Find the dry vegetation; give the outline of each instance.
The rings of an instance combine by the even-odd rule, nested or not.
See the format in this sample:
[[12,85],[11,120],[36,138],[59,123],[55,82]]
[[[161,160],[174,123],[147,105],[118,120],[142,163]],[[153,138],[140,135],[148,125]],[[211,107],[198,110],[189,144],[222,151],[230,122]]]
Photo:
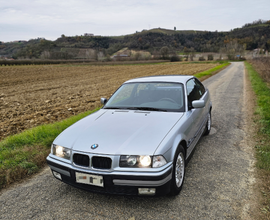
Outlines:
[[256,58],[249,61],[256,70],[260,75],[268,84],[269,86],[270,82],[270,57],[264,57],[262,58]]
[[132,78],[150,75],[185,74],[194,74],[217,66],[219,64],[173,64],[148,65],[132,65],[110,66],[74,65],[57,65],[5,67],[0,67],[0,140],[7,136],[41,124],[49,123],[61,120],[78,113],[93,109],[100,106],[100,97],[108,97],[125,81]]

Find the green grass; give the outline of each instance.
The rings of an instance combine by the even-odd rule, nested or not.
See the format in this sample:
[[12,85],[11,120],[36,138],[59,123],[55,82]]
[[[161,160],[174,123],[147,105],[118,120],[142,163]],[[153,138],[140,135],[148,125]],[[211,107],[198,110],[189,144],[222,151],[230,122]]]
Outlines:
[[[65,129],[74,123],[88,115],[98,110],[98,109],[86,112],[69,118],[62,121],[51,124],[47,124],[38,126],[34,128],[27,130],[19,134],[13,135],[6,138],[0,142],[0,189],[11,183],[23,178],[31,174],[38,172],[44,165],[46,161],[46,158],[50,151],[51,144],[56,137]],[[204,72],[194,75],[199,78],[206,76],[211,75],[215,73],[222,68],[230,63],[226,63]]]
[[248,73],[252,86],[257,98],[257,108],[255,112],[255,114],[259,115],[259,121],[258,121],[260,129],[259,132],[259,137],[260,141],[257,145],[256,147],[257,151],[256,155],[257,157],[257,167],[261,169],[264,169],[270,171],[270,90],[267,85],[262,79],[252,66],[252,65],[247,62],[245,62],[245,63]]
[[74,123],[88,115],[98,110],[97,108],[96,110],[90,111],[71,117],[60,122],[38,126],[34,128],[25,131],[19,134],[13,135],[8,137],[0,142],[0,189],[6,185],[11,183],[28,175],[36,172],[44,165],[46,157],[49,153],[51,144],[56,137],[65,129]]
[[205,71],[200,73],[195,74],[194,76],[198,77],[196,78],[201,78],[206,76],[210,76],[217,72],[223,68],[229,65],[231,63],[225,62],[227,63],[224,63],[211,69]]

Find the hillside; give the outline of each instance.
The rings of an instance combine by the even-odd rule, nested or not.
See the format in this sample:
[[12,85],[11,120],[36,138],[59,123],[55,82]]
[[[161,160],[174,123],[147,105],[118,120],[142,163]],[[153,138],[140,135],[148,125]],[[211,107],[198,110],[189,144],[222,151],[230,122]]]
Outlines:
[[40,38],[34,40],[13,42],[6,43],[0,42],[0,56],[4,57],[23,58],[59,59],[99,59],[99,57],[108,57],[123,48],[127,48],[130,50],[143,50],[155,54],[160,53],[161,47],[167,47],[171,53],[181,52],[219,52],[229,50],[236,50],[240,55],[243,50],[252,50],[259,48],[269,51],[270,45],[270,21],[263,21],[259,20],[249,24],[245,24],[242,28],[237,28],[228,32],[218,32],[187,30],[172,30],[157,28],[149,30],[145,30],[128,35],[115,37],[89,36],[73,36],[71,37],[63,35],[55,41],[51,41]]

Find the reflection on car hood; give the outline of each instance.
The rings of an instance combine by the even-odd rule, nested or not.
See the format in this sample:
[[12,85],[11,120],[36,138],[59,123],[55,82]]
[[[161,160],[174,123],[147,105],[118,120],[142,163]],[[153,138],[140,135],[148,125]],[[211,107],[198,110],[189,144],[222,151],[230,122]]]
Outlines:
[[[79,151],[86,152],[91,152],[96,154],[137,155],[153,155],[153,154],[163,139],[170,130],[183,115],[183,113],[175,112],[153,112],[131,111],[107,110],[101,109],[101,110],[79,121],[67,129],[58,136],[54,142],[56,144]],[[98,148],[94,149],[90,147],[94,144],[98,144]]]

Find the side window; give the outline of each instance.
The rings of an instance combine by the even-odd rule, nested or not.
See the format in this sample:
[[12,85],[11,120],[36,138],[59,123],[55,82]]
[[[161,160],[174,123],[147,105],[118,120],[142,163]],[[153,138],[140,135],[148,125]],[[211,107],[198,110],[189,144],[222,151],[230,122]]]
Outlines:
[[199,100],[202,96],[204,93],[203,89],[205,88],[203,87],[202,86],[202,85],[195,81],[196,79],[192,78],[194,79],[190,79],[187,83],[187,87],[188,103],[189,107],[191,107],[191,105],[192,101],[197,100]]
[[196,87],[197,85],[199,90],[200,96],[201,99],[201,95],[202,97],[205,92],[205,87],[203,85],[198,79],[194,78],[196,85]]

